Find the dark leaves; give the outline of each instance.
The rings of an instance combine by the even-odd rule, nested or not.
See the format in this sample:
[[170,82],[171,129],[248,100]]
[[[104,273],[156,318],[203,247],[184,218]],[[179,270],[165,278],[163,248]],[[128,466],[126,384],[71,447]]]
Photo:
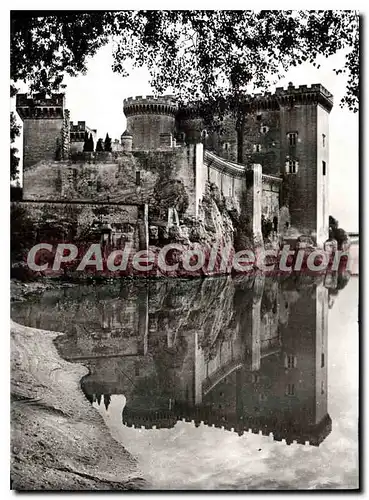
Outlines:
[[93,56],[99,48],[110,40],[114,41],[114,71],[126,76],[128,60],[136,67],[147,66],[150,72],[152,86],[159,93],[172,89],[182,101],[211,100],[215,97],[230,97],[248,92],[253,88],[266,89],[278,79],[282,71],[307,61],[314,64],[319,54],[328,57],[342,49],[347,49],[345,65],[336,71],[348,73],[347,93],[342,103],[353,109],[358,107],[359,67],[359,17],[355,11],[144,11],[61,13],[40,17],[28,14],[25,18],[21,11],[13,11],[11,22],[11,76],[14,83],[20,80],[29,82],[32,90],[57,90],[62,84],[64,74],[77,75],[85,72],[87,59]]

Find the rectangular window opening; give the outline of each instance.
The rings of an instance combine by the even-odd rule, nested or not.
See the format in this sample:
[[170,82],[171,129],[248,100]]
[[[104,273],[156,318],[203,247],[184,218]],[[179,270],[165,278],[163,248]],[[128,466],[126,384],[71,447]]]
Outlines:
[[288,164],[288,173],[292,174],[296,174],[298,170],[298,161],[294,160],[289,160],[287,166]]
[[289,146],[295,146],[296,144],[297,137],[297,133],[295,132],[291,133],[288,133],[288,136]]
[[324,177],[326,174],[326,162],[324,161],[322,161],[322,170]]
[[324,134],[322,134],[322,146],[325,147],[326,145],[326,135]]
[[294,355],[287,355],[285,358],[285,368],[291,369],[297,367],[297,357]]

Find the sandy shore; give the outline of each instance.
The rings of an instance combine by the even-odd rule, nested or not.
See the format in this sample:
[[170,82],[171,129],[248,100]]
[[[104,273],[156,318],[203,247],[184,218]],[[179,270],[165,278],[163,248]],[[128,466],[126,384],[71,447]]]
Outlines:
[[85,398],[80,387],[80,378],[88,372],[84,366],[67,362],[58,355],[53,339],[59,334],[30,328],[11,322],[11,475],[12,489],[19,490],[123,490],[144,488],[145,484],[139,471],[137,463],[129,453],[112,438],[101,417]]

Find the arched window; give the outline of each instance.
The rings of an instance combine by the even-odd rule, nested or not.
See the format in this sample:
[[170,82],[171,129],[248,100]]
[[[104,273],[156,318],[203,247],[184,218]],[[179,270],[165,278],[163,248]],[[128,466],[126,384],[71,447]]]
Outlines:
[[205,129],[203,129],[201,133],[201,137],[203,141],[204,140],[206,139],[208,134],[207,135],[207,130]]

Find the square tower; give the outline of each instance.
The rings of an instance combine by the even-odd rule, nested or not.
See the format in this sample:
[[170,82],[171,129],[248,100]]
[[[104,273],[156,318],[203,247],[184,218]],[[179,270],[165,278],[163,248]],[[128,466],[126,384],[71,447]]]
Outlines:
[[328,238],[329,232],[329,200],[328,196],[329,174],[329,114],[333,105],[333,97],[321,84],[314,84],[310,88],[305,85],[294,87],[290,84],[287,89],[277,88],[275,96],[279,103],[280,115],[280,160],[281,172],[284,178],[283,189],[283,203],[288,206],[291,218],[291,226],[301,234],[311,235],[318,246],[322,247]]
[[23,167],[24,171],[38,162],[44,160],[54,160],[64,156],[63,151],[65,145],[68,149],[69,143],[69,113],[65,108],[65,98],[64,94],[54,94],[49,97],[40,93],[30,98],[25,94],[18,94],[16,98],[16,109],[23,122]]

